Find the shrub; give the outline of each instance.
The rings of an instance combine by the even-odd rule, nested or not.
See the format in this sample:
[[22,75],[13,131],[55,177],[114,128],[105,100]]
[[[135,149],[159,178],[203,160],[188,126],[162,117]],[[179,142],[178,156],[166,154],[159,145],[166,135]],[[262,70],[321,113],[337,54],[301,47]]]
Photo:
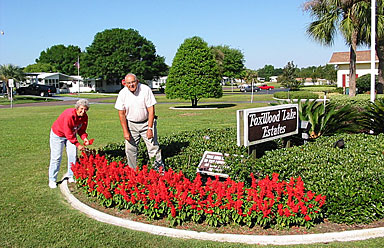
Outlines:
[[374,134],[383,133],[384,133],[384,98],[379,98],[381,99],[377,99],[374,103],[370,102],[369,103],[364,112],[362,112],[362,117],[359,124],[367,131],[373,131]]
[[[276,149],[281,146],[280,139],[270,143],[264,143],[257,148],[260,158],[256,159],[249,157],[246,148],[236,146],[236,133],[234,129],[226,129],[222,130],[204,130],[180,133],[170,137],[165,137],[160,140],[166,164],[175,171],[181,170],[188,179],[193,181],[196,175],[196,168],[205,150],[215,151],[232,154],[226,158],[226,164],[230,167],[224,171],[234,180],[243,183],[248,188],[252,183],[251,173],[258,179],[262,179],[273,173],[278,173],[281,179],[289,181],[291,177],[301,177],[305,183],[307,189],[316,192],[327,195],[327,203],[325,207],[325,216],[333,222],[350,224],[355,223],[368,223],[384,217],[384,133],[376,136],[364,134],[339,134],[329,137],[320,137],[313,142],[309,142],[304,145],[290,148]],[[345,149],[334,148],[334,143],[341,139],[345,140]],[[140,150],[140,154],[145,154],[146,150],[143,146]]]
[[[348,95],[336,95],[330,96],[330,100],[333,104],[341,106],[350,105],[354,108],[361,111],[366,108],[369,104],[370,100],[370,95],[366,94],[360,94],[353,97],[351,97]],[[382,98],[384,98],[384,95],[381,94],[376,96],[377,99]]]
[[[363,134],[340,134],[330,137],[321,137],[314,142],[306,143],[305,145],[286,149],[281,149],[268,152],[252,167],[258,172],[261,177],[272,172],[279,173],[282,179],[286,180],[288,178],[300,175],[305,182],[308,189],[317,192],[321,192],[327,196],[326,217],[333,222],[350,224],[355,223],[368,223],[384,217],[384,135],[381,134],[376,136]],[[344,149],[334,148],[334,143],[342,138],[346,144]]]
[[318,99],[319,97],[319,95],[315,93],[308,91],[294,91],[282,92],[283,91],[274,93],[274,97],[280,99]]
[[[362,76],[358,78],[357,77],[356,84],[356,88],[357,88],[359,93],[363,93],[367,92],[371,90],[371,74],[367,74]],[[375,85],[375,89],[378,83],[377,76],[376,75]]]
[[299,119],[304,121],[308,121],[311,125],[309,132],[310,138],[315,139],[322,135],[329,136],[337,133],[350,132],[354,132],[358,130],[357,124],[355,125],[358,114],[354,110],[350,105],[346,105],[341,107],[331,103],[326,103],[314,101],[307,100],[304,102],[299,100]]

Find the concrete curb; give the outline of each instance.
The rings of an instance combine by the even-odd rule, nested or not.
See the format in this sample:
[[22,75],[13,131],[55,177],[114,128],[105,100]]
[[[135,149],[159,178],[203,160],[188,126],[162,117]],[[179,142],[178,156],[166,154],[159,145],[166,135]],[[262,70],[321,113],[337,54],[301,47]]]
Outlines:
[[138,231],[141,231],[157,235],[161,235],[176,238],[205,240],[221,242],[229,242],[250,244],[271,245],[290,245],[299,244],[322,243],[326,243],[338,241],[355,241],[373,238],[384,237],[384,227],[368,229],[328,233],[315,234],[297,235],[251,235],[229,234],[210,233],[185,230],[181,230],[142,223],[120,218],[110,215],[104,213],[94,209],[84,204],[72,195],[67,185],[67,180],[64,180],[60,185],[60,190],[72,207],[84,213],[90,217],[101,222],[119,226]]
[[168,109],[177,110],[213,110],[218,109],[217,107],[213,107],[201,108],[183,107],[171,107]]

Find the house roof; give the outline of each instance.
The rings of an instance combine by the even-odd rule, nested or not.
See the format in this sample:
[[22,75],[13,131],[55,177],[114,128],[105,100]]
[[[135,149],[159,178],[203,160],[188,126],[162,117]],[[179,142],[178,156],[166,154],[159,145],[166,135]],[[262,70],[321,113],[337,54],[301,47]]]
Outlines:
[[[328,64],[349,64],[349,62],[350,52],[334,52]],[[364,51],[357,51],[356,54],[356,63],[369,63],[371,57],[370,50],[366,50]],[[378,62],[378,58],[376,53],[376,56],[375,61]]]

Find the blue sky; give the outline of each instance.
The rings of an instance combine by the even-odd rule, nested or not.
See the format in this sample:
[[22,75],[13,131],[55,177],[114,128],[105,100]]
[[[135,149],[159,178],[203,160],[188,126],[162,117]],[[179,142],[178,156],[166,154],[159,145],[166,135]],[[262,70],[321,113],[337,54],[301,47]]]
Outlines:
[[35,59],[39,57],[41,51],[58,44],[71,45],[77,45],[83,50],[92,43],[95,34],[104,30],[114,28],[135,29],[143,36],[154,43],[158,55],[166,57],[166,64],[171,65],[177,49],[184,40],[193,36],[200,36],[210,45],[226,45],[240,50],[244,53],[246,67],[252,69],[258,69],[267,64],[282,68],[291,60],[299,67],[326,65],[334,51],[350,51],[339,35],[332,47],[325,47],[314,41],[306,35],[305,30],[311,19],[308,13],[304,13],[301,7],[305,0],[193,0],[103,0],[0,0],[0,28],[4,33],[0,38],[0,64],[14,64],[22,67],[35,63]]

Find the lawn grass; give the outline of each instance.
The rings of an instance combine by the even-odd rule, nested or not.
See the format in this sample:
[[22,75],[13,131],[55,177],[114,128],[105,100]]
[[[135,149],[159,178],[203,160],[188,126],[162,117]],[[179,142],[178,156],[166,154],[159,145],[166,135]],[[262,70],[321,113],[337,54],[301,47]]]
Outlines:
[[82,93],[78,94],[76,93],[72,93],[70,94],[56,94],[56,96],[63,97],[69,97],[80,98],[95,99],[102,98],[117,97],[117,93]]
[[[18,104],[32,103],[41,102],[48,102],[55,101],[59,101],[61,100],[54,99],[47,97],[43,97],[35,96],[37,97],[29,96],[24,96],[16,95],[12,97],[14,98],[13,99],[12,103],[13,105]],[[11,103],[11,102],[6,96],[4,97],[0,97],[0,105],[10,105]]]
[[[215,102],[213,103],[224,102],[232,103],[235,102],[248,102],[250,103],[251,98],[251,94],[236,94],[224,93],[222,97],[220,98],[203,98],[198,102],[198,106],[199,105],[203,103],[208,103]],[[175,99],[169,99],[163,94],[157,94],[155,96],[158,103],[185,103],[185,105],[191,104],[191,100]],[[253,102],[260,101],[273,101],[273,94],[259,94],[255,93],[254,96]],[[103,100],[103,102],[110,103],[114,103],[116,99],[106,99],[108,100]]]
[[[0,109],[0,123],[3,128],[0,146],[0,207],[0,247],[151,247],[258,247],[239,244],[235,244],[171,238],[144,233],[102,223],[92,219],[72,208],[62,195],[59,189],[49,189],[48,184],[49,140],[49,131],[52,123],[62,111],[72,105],[66,106],[28,107],[9,109]],[[160,104],[156,106],[156,112],[159,117],[158,124],[159,135],[169,135],[176,132],[204,128],[234,127],[236,123],[235,113],[237,109],[266,106],[262,103],[250,104],[241,103],[215,110],[172,110],[168,108],[175,104]],[[122,142],[122,132],[118,119],[118,115],[112,104],[94,104],[88,113],[90,121],[88,131],[90,138],[95,138],[94,147],[100,147],[112,142]],[[384,237],[363,241],[355,242],[294,246],[288,247],[380,247],[384,241]],[[62,169],[59,176],[64,175],[66,158],[64,159]]]

